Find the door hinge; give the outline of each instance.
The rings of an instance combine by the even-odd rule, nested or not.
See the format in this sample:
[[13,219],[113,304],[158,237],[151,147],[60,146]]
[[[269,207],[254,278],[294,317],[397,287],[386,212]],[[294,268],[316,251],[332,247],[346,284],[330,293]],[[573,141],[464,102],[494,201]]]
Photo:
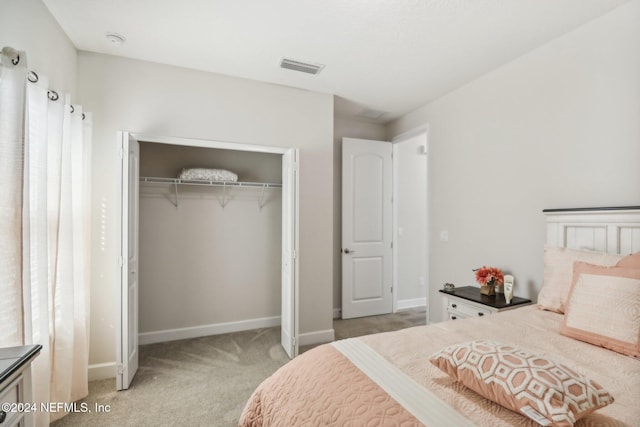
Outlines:
[[124,264],[123,259],[123,257],[121,256],[119,256],[118,261],[119,267],[122,268]]
[[123,147],[120,147],[119,153],[119,157],[122,159],[124,156],[124,151]]
[[123,375],[124,373],[124,369],[122,364],[118,364],[117,367],[117,374],[119,375]]
[[297,258],[297,252],[298,251],[294,250],[292,252],[292,258],[295,259]]

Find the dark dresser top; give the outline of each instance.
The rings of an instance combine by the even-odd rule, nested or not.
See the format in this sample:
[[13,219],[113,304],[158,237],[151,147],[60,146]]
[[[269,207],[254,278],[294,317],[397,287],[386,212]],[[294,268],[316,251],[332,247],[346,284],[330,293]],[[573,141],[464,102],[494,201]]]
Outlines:
[[442,288],[439,292],[455,296],[467,300],[486,305],[498,309],[531,303],[532,300],[514,296],[511,300],[510,304],[507,304],[504,294],[498,293],[490,296],[481,294],[479,287],[467,286],[462,287],[457,287],[452,291],[444,291]]
[[26,364],[38,355],[42,347],[41,345],[27,345],[25,346],[21,346],[0,348],[0,384]]

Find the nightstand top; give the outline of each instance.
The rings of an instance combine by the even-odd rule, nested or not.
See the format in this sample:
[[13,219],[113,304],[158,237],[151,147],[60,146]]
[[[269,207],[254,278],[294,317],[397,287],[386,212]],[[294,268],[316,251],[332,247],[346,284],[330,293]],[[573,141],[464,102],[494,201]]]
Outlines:
[[43,346],[39,345],[28,345],[26,346],[21,346],[0,348],[0,383],[11,376],[15,372],[38,355]]
[[479,287],[467,286],[462,287],[457,287],[452,291],[448,292],[443,290],[438,290],[443,294],[455,296],[460,298],[499,309],[507,308],[519,305],[525,305],[531,303],[532,300],[514,296],[511,300],[510,304],[507,305],[504,294],[500,293],[490,296],[481,294]]

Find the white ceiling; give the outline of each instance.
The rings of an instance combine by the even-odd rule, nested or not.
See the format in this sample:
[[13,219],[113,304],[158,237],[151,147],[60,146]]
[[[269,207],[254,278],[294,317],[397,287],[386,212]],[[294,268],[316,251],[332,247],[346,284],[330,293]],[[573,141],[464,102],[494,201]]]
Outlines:
[[[385,111],[379,121],[387,121],[410,111],[624,3],[629,0],[42,0],[78,49],[139,59],[241,77],[338,95],[342,112],[357,114],[366,109]],[[327,65],[322,72],[315,76],[278,68],[282,56]],[[106,32],[116,32],[127,38],[123,46],[116,47],[105,39]]]

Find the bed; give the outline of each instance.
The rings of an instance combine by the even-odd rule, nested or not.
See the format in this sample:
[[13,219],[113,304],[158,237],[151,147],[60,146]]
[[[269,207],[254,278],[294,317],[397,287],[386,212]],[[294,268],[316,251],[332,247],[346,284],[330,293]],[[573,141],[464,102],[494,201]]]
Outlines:
[[[527,426],[549,425],[566,426],[640,426],[640,362],[638,345],[640,324],[640,207],[590,210],[547,210],[547,240],[543,286],[537,304],[488,316],[450,321],[345,340],[323,345],[300,355],[263,382],[251,396],[240,418],[240,427],[273,426]],[[514,401],[521,406],[508,408]],[[605,291],[598,287],[607,282]]]

